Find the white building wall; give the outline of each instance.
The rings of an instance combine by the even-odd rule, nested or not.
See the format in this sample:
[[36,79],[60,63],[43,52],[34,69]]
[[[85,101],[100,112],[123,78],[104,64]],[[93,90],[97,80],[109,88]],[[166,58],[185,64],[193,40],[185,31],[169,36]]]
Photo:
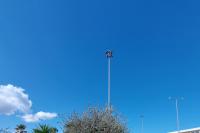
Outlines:
[[200,126],[199,128],[195,128],[183,130],[171,132],[168,133],[200,133]]

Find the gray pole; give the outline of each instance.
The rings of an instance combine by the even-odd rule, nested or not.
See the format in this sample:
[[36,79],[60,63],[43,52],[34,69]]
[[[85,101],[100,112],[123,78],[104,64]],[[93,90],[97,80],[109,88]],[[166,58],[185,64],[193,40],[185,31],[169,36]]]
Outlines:
[[179,133],[180,129],[180,125],[179,114],[179,108],[178,103],[179,105],[179,100],[183,100],[183,97],[179,98],[173,98],[169,97],[169,100],[175,100],[176,110],[176,120],[177,132]]
[[142,115],[140,116],[141,120],[141,133],[144,133],[144,116]]
[[110,98],[111,92],[111,73],[110,75],[111,71],[111,59],[113,56],[112,55],[112,51],[108,50],[107,52],[106,50],[106,56],[108,60],[108,107],[109,111],[111,108],[111,102]]
[[110,104],[110,97],[111,89],[110,91],[111,84],[110,83],[111,79],[110,81],[111,76],[110,75],[110,70],[111,60],[112,59],[108,58],[108,107],[110,108],[111,107]]
[[180,129],[179,116],[179,112],[178,103],[178,99],[176,97],[176,108],[177,120],[177,131],[181,130]]

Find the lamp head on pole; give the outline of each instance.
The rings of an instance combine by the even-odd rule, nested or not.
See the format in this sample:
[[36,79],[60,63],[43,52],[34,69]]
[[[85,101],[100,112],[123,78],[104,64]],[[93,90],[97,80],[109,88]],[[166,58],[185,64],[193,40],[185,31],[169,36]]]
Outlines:
[[112,58],[113,57],[112,52],[111,50],[107,50],[106,53],[105,53],[107,58]]
[[168,97],[169,100],[184,100],[184,97],[170,97],[172,96]]

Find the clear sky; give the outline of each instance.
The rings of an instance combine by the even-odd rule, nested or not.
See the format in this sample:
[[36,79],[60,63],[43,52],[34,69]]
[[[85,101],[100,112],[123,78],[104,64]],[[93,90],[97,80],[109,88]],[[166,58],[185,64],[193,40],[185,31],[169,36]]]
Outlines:
[[[60,114],[64,113],[69,114],[74,110],[80,112],[84,111],[89,105],[102,107],[106,104],[107,96],[107,62],[104,53],[107,49],[112,49],[114,56],[112,60],[112,67],[111,74],[112,78],[111,89],[111,101],[113,106],[126,117],[129,128],[136,133],[140,133],[140,114],[144,114],[144,133],[165,133],[176,129],[176,121],[175,102],[167,100],[169,96],[179,97],[183,96],[185,99],[180,102],[180,112],[181,128],[190,128],[200,126],[200,59],[200,14],[199,1],[172,0],[90,0],[3,0],[0,3],[0,85],[13,84],[11,85],[22,87],[33,103],[31,109],[34,114],[39,111],[54,112]],[[38,123],[26,123],[17,115],[21,115],[17,113],[9,116],[2,114],[0,116],[0,128],[4,127],[9,127],[13,128],[16,124],[23,123],[27,124],[29,128],[35,127]],[[59,119],[52,119],[44,122],[55,125]]]

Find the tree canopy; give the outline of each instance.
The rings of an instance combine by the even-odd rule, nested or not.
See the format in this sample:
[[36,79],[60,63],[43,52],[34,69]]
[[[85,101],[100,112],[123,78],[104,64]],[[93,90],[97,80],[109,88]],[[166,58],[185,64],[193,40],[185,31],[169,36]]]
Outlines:
[[43,124],[45,125],[39,125],[39,127],[38,127],[34,129],[33,128],[33,133],[57,133],[58,132],[57,128],[48,126],[49,125]]
[[19,133],[27,133],[26,129],[25,131],[26,127],[24,124],[20,124],[18,125],[17,125],[15,129],[16,131],[14,132]]

